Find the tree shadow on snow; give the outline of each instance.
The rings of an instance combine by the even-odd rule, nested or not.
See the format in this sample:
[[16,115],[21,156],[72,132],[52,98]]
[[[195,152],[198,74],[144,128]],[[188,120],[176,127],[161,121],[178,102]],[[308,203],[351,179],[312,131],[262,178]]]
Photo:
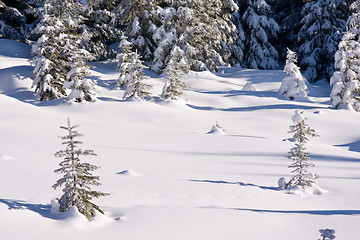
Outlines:
[[236,112],[245,112],[261,110],[275,110],[292,109],[296,110],[297,109],[309,110],[318,109],[327,109],[327,107],[323,107],[309,106],[293,104],[283,104],[263,105],[247,107],[243,107],[223,108],[219,108],[207,106],[198,106],[190,104],[187,104],[188,107],[198,110],[215,111]]
[[[335,145],[333,146],[340,147],[346,147],[350,150],[348,151],[359,152],[360,152],[360,140],[359,140],[352,142],[339,145]],[[360,162],[360,159],[359,160]]]
[[360,215],[360,210],[275,210],[257,209],[237,208],[231,208],[234,210],[243,211],[247,211],[263,213],[277,213],[296,214],[301,214],[320,215],[330,216],[335,215]]
[[26,202],[21,200],[5,199],[0,199],[0,203],[7,205],[9,210],[27,210],[32,211],[42,216],[43,217],[56,220],[61,219],[62,219],[61,216],[56,216],[58,215],[51,214],[51,205],[49,204],[38,204]]
[[239,185],[245,187],[255,187],[259,188],[263,190],[269,190],[278,191],[281,190],[277,187],[271,187],[258,185],[250,183],[238,182],[231,182],[225,181],[219,180],[221,181],[207,180],[189,180],[187,181],[196,182],[204,183],[221,184],[228,184]]

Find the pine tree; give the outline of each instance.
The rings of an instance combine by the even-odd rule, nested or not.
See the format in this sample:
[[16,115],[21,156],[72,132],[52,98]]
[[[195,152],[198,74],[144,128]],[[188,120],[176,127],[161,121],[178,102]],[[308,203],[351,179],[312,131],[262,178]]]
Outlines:
[[132,45],[128,40],[127,42],[127,37],[123,35],[121,38],[121,42],[119,43],[117,59],[118,63],[117,65],[117,69],[120,73],[118,80],[118,83],[121,87],[126,86],[129,81],[129,79],[128,79],[131,75],[131,70],[130,66],[132,61],[131,57],[132,51]]
[[[62,97],[67,96],[65,87],[69,87],[78,94],[71,93],[70,96],[75,96],[73,99],[80,101],[84,99],[89,100],[93,100],[93,89],[88,89],[93,87],[90,80],[84,80],[88,67],[84,61],[92,59],[92,55],[84,49],[82,45],[84,37],[79,31],[82,19],[80,16],[82,6],[72,0],[63,1],[59,0],[45,0],[43,6],[38,9],[43,12],[43,16],[40,22],[33,31],[33,34],[41,36],[32,47],[32,52],[34,56],[32,61],[35,65],[34,71],[35,77],[33,84],[35,91],[39,93],[40,100],[50,100]],[[70,82],[68,83],[64,86],[65,81]],[[79,90],[83,92],[80,95]]]
[[360,31],[359,33],[360,25],[360,13],[356,4],[360,5],[360,1],[356,1],[353,6],[353,9],[356,10],[349,18],[347,22],[347,30],[339,44],[338,49],[335,55],[335,67],[337,70],[331,78],[329,83],[333,86],[330,98],[332,107],[337,108],[344,107],[360,111],[360,88],[359,84],[360,78],[360,70],[357,63],[360,61]]
[[344,31],[345,30],[346,20],[348,16],[346,4],[343,0],[320,0],[318,1],[311,1],[306,3],[302,10],[302,14],[301,27],[298,34],[298,42],[301,43],[299,50],[299,55],[301,59],[300,66],[305,71],[304,76],[311,82],[313,82],[324,79],[329,80],[334,71],[333,58]]
[[159,1],[153,0],[121,0],[115,8],[115,15],[112,20],[112,23],[115,27],[125,29],[125,34],[128,38],[128,40],[132,43],[134,50],[138,50],[137,51],[144,61],[151,61],[155,47],[152,37],[154,31],[156,27],[152,21],[152,17],[151,13],[154,9],[155,4]]
[[154,55],[152,70],[156,72],[160,72],[165,68],[172,57],[171,55],[172,49],[176,46],[180,48],[184,53],[183,58],[187,62],[189,69],[199,71],[207,69],[217,72],[217,66],[229,64],[234,65],[238,60],[239,51],[235,44],[236,38],[236,27],[231,20],[231,12],[237,9],[236,4],[231,0],[224,1],[216,0],[207,1],[199,0],[176,0],[174,1],[169,1],[167,5],[161,7],[157,6],[153,14],[154,18],[154,22],[160,22],[153,35],[153,39],[157,46]]
[[91,172],[100,167],[84,162],[81,163],[80,156],[97,156],[92,150],[86,150],[78,149],[78,145],[83,143],[75,139],[83,135],[74,130],[79,125],[71,126],[69,117],[66,125],[68,127],[61,126],[61,128],[67,130],[68,134],[62,137],[63,143],[67,149],[56,152],[55,156],[64,159],[60,164],[60,168],[54,172],[64,174],[63,177],[56,182],[52,187],[55,189],[64,185],[63,194],[59,200],[59,210],[62,212],[68,211],[73,206],[77,207],[78,211],[91,221],[95,216],[97,211],[104,214],[102,210],[98,206],[91,202],[92,198],[97,198],[101,196],[105,196],[109,194],[91,190],[90,186],[92,185],[96,186],[100,185],[98,176],[93,176]]
[[162,97],[165,100],[175,100],[184,95],[183,90],[183,89],[188,87],[189,86],[182,81],[181,81],[185,76],[185,72],[187,71],[186,66],[182,61],[181,63],[182,50],[178,47],[173,48],[174,53],[172,55],[174,56],[170,61],[167,66],[167,67],[164,71],[166,75],[166,82],[163,88]]
[[285,71],[289,75],[283,79],[279,92],[282,95],[287,95],[285,96],[291,100],[293,100],[298,98],[302,99],[306,99],[308,91],[307,87],[305,83],[305,79],[302,75],[299,68],[296,64],[297,63],[296,54],[292,51],[289,48],[287,52],[287,57],[286,64],[284,68],[284,73]]
[[145,73],[143,73],[144,66],[137,51],[130,54],[131,62],[128,69],[129,69],[129,76],[125,78],[128,79],[128,83],[127,83],[123,98],[126,99],[138,99],[143,100],[147,97],[148,98],[152,98],[150,93],[149,90],[151,87],[150,85],[143,82],[145,80],[149,78],[143,74]]
[[314,183],[314,179],[318,178],[320,176],[311,174],[307,170],[308,167],[313,167],[314,165],[308,162],[309,158],[308,156],[309,152],[305,152],[305,145],[308,141],[308,137],[313,137],[317,136],[314,129],[310,128],[310,126],[304,121],[307,119],[302,116],[303,111],[296,110],[292,118],[294,125],[290,125],[290,131],[287,133],[294,133],[293,138],[295,142],[295,146],[289,151],[290,155],[288,158],[294,162],[288,167],[295,169],[291,172],[295,174],[286,185],[286,189],[295,186],[299,186],[303,188],[310,186]]
[[271,9],[265,0],[247,0],[247,4],[246,11],[242,14],[243,29],[245,37],[244,44],[244,55],[245,67],[256,69],[274,69],[278,66],[277,59],[278,53],[272,43],[277,37],[279,27],[273,18],[270,17]]

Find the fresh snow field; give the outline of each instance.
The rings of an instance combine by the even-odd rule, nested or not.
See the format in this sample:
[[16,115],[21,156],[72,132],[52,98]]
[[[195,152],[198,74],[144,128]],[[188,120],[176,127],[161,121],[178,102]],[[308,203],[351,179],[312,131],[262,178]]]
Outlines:
[[[0,240],[24,239],[29,240],[69,239],[178,240],[320,240],[319,230],[325,228],[335,229],[336,240],[360,240],[360,114],[346,109],[336,110],[329,108],[329,96],[330,88],[327,83],[321,82],[309,87],[311,101],[301,102],[288,100],[276,94],[285,75],[282,71],[265,71],[234,68],[221,68],[219,73],[203,72],[189,72],[186,81],[191,87],[181,101],[164,102],[159,99],[165,78],[147,71],[153,88],[154,101],[144,102],[127,102],[122,100],[123,90],[117,89],[116,82],[119,73],[115,71],[116,63],[112,61],[96,62],[90,76],[97,85],[97,102],[68,103],[65,99],[43,102],[39,102],[31,88],[33,67],[29,64],[29,45],[0,38]],[[58,136],[67,135],[59,126],[66,125],[67,116],[74,125],[79,124],[78,132],[85,134],[81,139],[84,143],[81,148],[94,150],[98,157],[86,157],[81,159],[102,167],[93,174],[100,177],[101,186],[93,188],[111,195],[92,200],[105,211],[105,215],[99,214],[94,221],[90,222],[76,212],[59,213],[51,204],[52,200],[62,195],[61,189],[54,190],[50,187],[62,176],[53,172],[61,160],[54,157],[54,153],[65,148]],[[312,193],[291,192],[279,189],[277,181],[281,176],[290,179],[292,170],[287,167],[292,163],[286,156],[295,144],[287,139],[293,136],[287,133],[292,122],[291,118],[297,108],[303,110],[308,123],[321,136],[310,139],[306,146],[315,167],[308,170],[321,176],[315,182],[321,189]],[[209,133],[216,121],[224,128],[225,134],[215,131]],[[242,91],[243,86],[250,81],[257,91]]]

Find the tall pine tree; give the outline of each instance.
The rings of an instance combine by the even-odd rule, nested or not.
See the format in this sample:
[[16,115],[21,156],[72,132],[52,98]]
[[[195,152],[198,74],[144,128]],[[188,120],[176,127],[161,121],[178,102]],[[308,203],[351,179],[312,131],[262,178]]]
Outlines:
[[335,55],[335,65],[336,71],[330,80],[330,83],[333,87],[330,97],[331,101],[331,105],[335,108],[343,107],[353,109],[360,112],[360,71],[359,67],[360,55],[360,10],[359,12],[360,1],[357,1],[352,5],[354,12],[348,19],[346,28],[347,30],[338,46],[338,50]]
[[[242,0],[240,6],[240,11],[246,9],[242,16],[238,21],[242,21],[242,30],[238,27],[240,31],[244,30],[244,34],[240,34],[240,41],[240,42],[244,44],[244,67],[256,69],[275,69],[278,65],[278,53],[273,44],[277,37],[277,34],[279,30],[279,26],[274,19],[270,17],[271,9],[265,0],[247,0],[246,5]],[[245,39],[241,42],[241,38]]]

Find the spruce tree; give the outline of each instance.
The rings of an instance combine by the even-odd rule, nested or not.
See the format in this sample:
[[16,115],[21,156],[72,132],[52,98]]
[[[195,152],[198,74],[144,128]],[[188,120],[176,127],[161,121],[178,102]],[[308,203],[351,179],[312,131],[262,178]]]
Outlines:
[[[279,27],[275,20],[270,17],[271,9],[265,0],[247,0],[246,9],[242,16],[242,20],[243,28],[245,38],[244,43],[244,57],[245,67],[256,69],[275,69],[278,64],[278,53],[272,43],[277,38],[277,34],[279,31]],[[241,6],[245,8],[245,5]]]
[[360,60],[360,31],[359,33],[360,25],[360,14],[358,6],[360,6],[360,1],[356,1],[353,5],[354,13],[349,18],[347,22],[347,30],[339,44],[338,49],[335,55],[335,64],[336,71],[329,81],[333,88],[330,96],[332,108],[344,107],[360,111],[360,71],[358,64]]
[[208,69],[213,71],[217,71],[217,67],[221,65],[230,64],[234,65],[237,61],[237,57],[239,53],[238,49],[235,44],[236,38],[236,27],[231,20],[231,13],[238,8],[232,0],[223,1],[217,0],[206,1],[200,0],[177,0],[170,1],[161,7],[157,6],[153,14],[155,21],[160,23],[154,32],[153,39],[157,46],[154,55],[152,70],[156,72],[160,72],[165,68],[172,57],[171,55],[172,49],[176,46],[182,50],[184,54],[183,58],[187,62],[189,69],[198,71]]
[[334,70],[333,60],[336,50],[345,29],[346,21],[348,16],[346,4],[343,0],[320,0],[318,1],[311,1],[306,3],[302,10],[301,28],[299,30],[297,41],[301,44],[299,48],[299,55],[301,59],[300,66],[304,71],[304,75],[308,81],[313,82],[324,79],[328,81],[333,74]]
[[166,75],[166,82],[163,88],[162,97],[165,100],[175,100],[184,95],[183,90],[185,88],[189,86],[182,81],[182,80],[185,76],[185,72],[187,71],[186,66],[183,61],[182,63],[181,61],[182,51],[179,47],[176,47],[172,50],[174,51],[173,56],[174,56],[170,61],[167,66],[167,67],[164,71]]
[[105,196],[109,194],[91,190],[90,186],[92,185],[96,186],[100,185],[98,176],[93,176],[91,172],[100,167],[81,161],[79,156],[97,156],[92,150],[86,150],[78,149],[78,145],[83,143],[76,139],[83,135],[74,130],[79,125],[71,126],[69,117],[68,119],[66,127],[62,126],[60,127],[68,132],[68,134],[62,137],[63,143],[66,147],[65,150],[62,150],[55,153],[55,156],[64,159],[60,164],[60,168],[54,172],[63,174],[63,177],[56,182],[53,186],[54,189],[64,186],[62,195],[59,200],[59,210],[62,212],[68,211],[73,206],[77,207],[78,211],[91,221],[95,216],[97,211],[104,214],[102,210],[95,204],[91,202],[92,198],[97,198],[101,196]]
[[288,48],[287,53],[287,57],[286,64],[283,71],[289,75],[283,79],[279,91],[280,95],[284,95],[291,100],[298,99],[296,98],[303,99],[307,99],[307,95],[308,91],[307,87],[305,83],[305,79],[302,75],[299,68],[296,64],[297,63],[296,54]]
[[125,89],[123,98],[127,100],[132,99],[138,99],[143,100],[146,98],[152,98],[150,93],[149,90],[151,87],[150,85],[143,82],[144,80],[148,79],[148,77],[144,75],[143,71],[144,67],[143,63],[140,59],[139,55],[137,51],[130,54],[131,63],[129,65],[129,69],[128,67],[129,73],[127,78],[128,82]]
[[152,41],[152,36],[156,27],[152,20],[152,14],[155,4],[159,1],[153,0],[121,0],[115,7],[115,15],[112,20],[112,24],[117,28],[124,29],[126,35],[133,46],[134,50],[137,50],[143,61],[151,61],[153,57],[153,53],[155,48],[155,44],[153,40]]
[[305,151],[305,145],[308,141],[308,137],[313,137],[317,136],[314,129],[310,128],[310,126],[304,121],[307,119],[302,116],[303,111],[296,110],[292,118],[294,125],[290,125],[290,131],[287,133],[293,133],[293,139],[295,142],[295,146],[289,151],[290,155],[288,158],[294,162],[288,167],[295,169],[291,172],[295,174],[286,185],[286,189],[295,186],[299,186],[303,188],[303,189],[313,184],[315,179],[319,177],[318,175],[311,174],[307,171],[308,167],[313,167],[314,165],[308,162],[309,158],[308,155],[309,153]]
[[132,44],[128,41],[126,36],[123,35],[119,44],[118,51],[117,59],[118,63],[117,65],[117,69],[120,73],[118,80],[118,84],[122,87],[126,86],[129,81],[129,76],[131,76],[131,70],[130,66],[132,61],[131,57],[132,51]]

